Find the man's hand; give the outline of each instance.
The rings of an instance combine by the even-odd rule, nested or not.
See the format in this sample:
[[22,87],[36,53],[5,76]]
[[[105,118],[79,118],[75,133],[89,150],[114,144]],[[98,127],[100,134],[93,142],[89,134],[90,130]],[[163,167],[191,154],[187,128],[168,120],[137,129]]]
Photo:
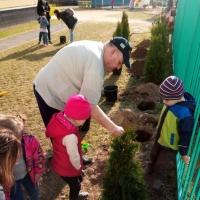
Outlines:
[[117,137],[123,134],[124,132],[124,131],[123,127],[119,126],[116,125],[114,129],[110,131],[111,133],[114,137]]

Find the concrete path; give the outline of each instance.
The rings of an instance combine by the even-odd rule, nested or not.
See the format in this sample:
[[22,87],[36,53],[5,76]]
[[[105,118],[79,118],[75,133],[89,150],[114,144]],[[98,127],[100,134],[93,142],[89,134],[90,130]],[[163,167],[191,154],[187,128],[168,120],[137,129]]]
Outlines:
[[[35,29],[37,30],[28,31],[22,34],[10,37],[3,39],[0,40],[0,51],[2,51],[11,48],[29,41],[37,39],[39,36],[39,29]],[[65,28],[66,30],[66,25],[59,23],[60,24],[52,25],[51,28],[51,34],[52,34]]]
[[[78,9],[76,10],[75,11],[75,16],[79,19],[78,23],[82,23],[88,21],[94,22],[98,21],[100,22],[101,21],[108,22],[108,21],[117,23],[121,18],[122,11],[118,9],[111,10],[109,9]],[[4,39],[0,39],[0,52],[5,50],[16,46],[30,41],[33,40],[38,39],[39,35],[39,27],[38,29],[30,31],[28,31],[22,34],[10,37]],[[134,19],[129,19],[130,29],[130,31],[136,33],[145,32],[149,31],[149,27],[150,28],[152,23],[149,21],[140,20]],[[64,29],[68,30],[66,26],[62,21],[61,23],[53,25],[51,25],[51,34],[56,33],[56,32]],[[160,12],[160,9],[152,10],[151,8],[150,12],[156,14]],[[52,16],[53,19],[56,16]],[[144,24],[144,26],[141,25]]]

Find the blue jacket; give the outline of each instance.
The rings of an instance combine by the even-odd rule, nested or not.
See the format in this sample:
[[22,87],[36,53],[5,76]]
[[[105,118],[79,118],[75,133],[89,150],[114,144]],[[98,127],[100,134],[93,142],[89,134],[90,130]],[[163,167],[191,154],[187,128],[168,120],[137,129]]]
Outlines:
[[[181,102],[178,103],[170,107],[168,111],[161,129],[160,135],[158,139],[158,143],[161,145],[174,150],[179,150],[180,155],[187,155],[194,124],[194,113],[196,104],[194,98],[189,93],[185,93],[184,95],[185,101]],[[167,107],[167,105],[164,105],[162,109],[158,125],[158,127],[160,123],[161,117],[163,113]]]
[[44,16],[43,15],[40,19],[40,28],[42,28],[46,29],[49,24],[49,23],[46,17]]

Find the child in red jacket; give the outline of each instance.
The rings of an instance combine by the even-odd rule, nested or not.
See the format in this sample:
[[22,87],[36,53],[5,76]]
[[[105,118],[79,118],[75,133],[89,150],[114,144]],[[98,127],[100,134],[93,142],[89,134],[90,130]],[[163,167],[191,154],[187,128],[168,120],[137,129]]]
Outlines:
[[77,94],[70,97],[66,103],[65,110],[58,113],[54,114],[46,129],[46,136],[51,138],[53,147],[52,168],[57,174],[59,174],[64,181],[69,184],[70,190],[69,199],[71,200],[86,199],[89,193],[85,192],[80,192],[81,188],[82,176],[82,158],[81,139],[79,131],[79,126],[83,125],[86,120],[90,117],[91,113],[91,109],[90,104],[86,98],[81,95]]

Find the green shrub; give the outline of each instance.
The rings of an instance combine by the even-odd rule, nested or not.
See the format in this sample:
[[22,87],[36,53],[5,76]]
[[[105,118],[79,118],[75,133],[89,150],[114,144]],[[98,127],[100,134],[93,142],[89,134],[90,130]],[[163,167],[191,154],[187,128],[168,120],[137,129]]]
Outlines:
[[166,76],[166,71],[167,73],[166,67],[169,57],[168,52],[169,46],[168,41],[168,37],[169,33],[165,23],[159,22],[153,26],[151,30],[151,44],[148,52],[146,58],[144,70],[143,72],[145,77],[146,81],[156,83],[154,84],[159,84],[163,81]]
[[130,38],[130,33],[128,19],[128,14],[127,16],[126,11],[123,11],[121,25],[122,23],[122,36],[128,40],[129,42]]
[[121,36],[127,39],[128,40],[130,40],[130,33],[128,20],[128,16],[125,11],[123,11],[122,18],[121,22],[119,22],[117,23],[117,27],[114,33],[113,32],[113,37],[120,36]]
[[166,25],[166,23],[162,22],[158,22],[158,23],[152,26],[151,31],[151,35],[152,39],[154,37],[158,37],[156,36],[161,35],[162,39],[162,41],[161,45],[165,45],[164,46],[166,53],[168,49],[168,39],[169,31]]
[[113,32],[113,37],[120,36],[122,36],[122,26],[121,22],[118,22],[117,25],[117,27],[114,33]]
[[126,131],[122,136],[116,138],[112,141],[111,146],[113,150],[110,155],[107,165],[105,169],[105,173],[103,181],[103,185],[101,197],[101,200],[129,200],[138,199],[147,200],[147,191],[145,186],[143,182],[143,174],[139,162],[135,161],[134,157],[140,145],[134,141],[136,136],[133,131]]
[[165,62],[166,64],[165,57],[165,53],[166,53],[163,46],[161,45],[162,43],[162,39],[161,35],[156,36],[158,37],[153,37],[151,41],[150,49],[148,52],[146,59],[144,70],[144,74],[146,81],[155,83],[156,84],[160,84],[163,80],[165,76],[164,70]]

